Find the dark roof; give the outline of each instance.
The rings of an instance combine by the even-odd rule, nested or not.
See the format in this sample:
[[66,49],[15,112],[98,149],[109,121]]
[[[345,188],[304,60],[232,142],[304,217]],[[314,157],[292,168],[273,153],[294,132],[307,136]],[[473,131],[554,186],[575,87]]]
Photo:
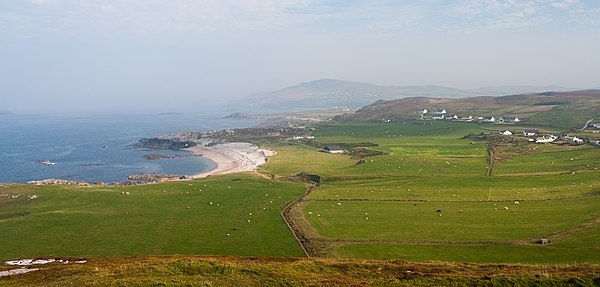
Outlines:
[[509,120],[509,121],[517,119],[515,118],[517,117],[509,116],[505,116],[501,118],[504,120]]
[[538,130],[534,129],[535,130],[524,130],[525,133],[538,133]]
[[329,146],[325,146],[325,148],[323,149],[331,151],[334,150],[342,150],[344,149],[339,146],[335,145],[331,145]]

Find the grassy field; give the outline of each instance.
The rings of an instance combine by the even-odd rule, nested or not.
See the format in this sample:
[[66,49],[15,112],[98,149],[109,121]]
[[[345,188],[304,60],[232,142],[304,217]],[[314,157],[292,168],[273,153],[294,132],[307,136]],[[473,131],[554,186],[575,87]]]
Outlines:
[[[432,270],[449,270],[442,276],[430,270],[417,277],[407,277],[394,271],[407,263],[400,261],[360,261],[364,259],[396,259],[425,262],[439,261],[494,263],[563,264],[600,263],[600,151],[597,147],[520,144],[496,147],[497,151],[511,156],[490,162],[488,142],[464,136],[492,131],[496,126],[464,123],[430,122],[424,123],[349,123],[322,127],[315,132],[316,138],[313,142],[280,142],[265,145],[278,152],[259,171],[264,175],[244,174],[210,177],[202,180],[123,187],[34,186],[19,184],[0,184],[0,260],[53,256],[81,256],[89,258],[185,254],[252,256],[303,257],[305,252],[292,234],[297,234],[311,255],[330,258],[304,261],[296,259],[251,259],[172,257],[140,259],[92,260],[91,265],[56,267],[8,280],[0,279],[0,285],[60,285],[65,282],[89,282],[93,285],[119,285],[156,283],[173,284],[233,285],[242,281],[252,285],[282,285],[288,281],[297,286],[346,285],[483,285],[496,286],[573,284],[598,285],[597,264],[590,270],[574,264],[570,270],[589,270],[585,274],[555,275],[549,271],[540,277],[530,270],[524,273],[490,277],[491,272],[505,267],[484,267],[471,277],[464,271],[474,266],[440,263]],[[375,143],[367,148],[386,154],[366,157],[319,152],[320,147],[329,144],[365,143]],[[321,183],[307,190],[307,183],[294,182],[291,177],[302,172],[321,176]],[[280,215],[282,211],[292,226],[291,232]],[[551,240],[549,244],[536,244],[542,238]],[[127,272],[140,272],[135,279]],[[554,270],[568,267],[553,265]],[[60,270],[53,276],[51,270]]]
[[[420,123],[347,123],[323,128],[316,133],[316,140],[322,145],[367,142],[379,144],[369,149],[387,152],[389,154],[365,158],[361,164],[352,164],[350,156],[320,153],[317,148],[303,145],[288,146],[265,167],[264,171],[277,174],[285,169],[288,174],[301,171],[307,161],[313,168],[306,170],[322,176],[320,186],[309,194],[297,208],[303,227],[322,256],[342,258],[397,258],[411,260],[439,260],[485,262],[523,262],[534,263],[589,262],[600,263],[598,233],[600,220],[600,149],[590,146],[568,146],[527,144],[522,154],[515,153],[510,146],[499,147],[501,151],[514,153],[507,159],[494,162],[492,175],[488,176],[487,142],[463,138],[466,134],[488,132],[496,126],[462,123],[435,122],[424,125]],[[542,246],[534,243],[541,238],[551,239],[551,244]]]
[[[75,256],[98,257],[173,254],[200,254],[266,256],[303,256],[303,252],[284,223],[279,213],[285,204],[303,193],[304,184],[266,180],[247,175],[235,175],[188,182],[177,182],[127,187],[86,187],[5,185],[0,188],[1,193],[21,196],[17,198],[0,197],[0,241],[2,245],[1,259],[43,256]],[[27,199],[32,194],[40,197],[32,200]]]

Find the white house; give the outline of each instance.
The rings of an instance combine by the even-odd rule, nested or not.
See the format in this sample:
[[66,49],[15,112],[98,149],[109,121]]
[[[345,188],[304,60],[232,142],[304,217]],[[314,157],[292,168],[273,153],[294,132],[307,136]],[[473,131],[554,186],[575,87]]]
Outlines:
[[505,131],[500,131],[500,134],[505,135],[513,135],[513,133],[509,130],[503,130]]
[[432,119],[437,120],[443,120],[445,117],[445,115],[441,114],[437,114],[433,116],[432,115]]
[[484,123],[494,123],[496,120],[493,116],[491,117],[483,117],[483,119],[482,119]]
[[506,117],[500,117],[498,121],[500,123],[517,123],[521,121],[518,117],[504,116]]
[[550,134],[540,137],[536,138],[535,142],[538,143],[549,143],[554,141],[558,138],[555,136]]
[[572,137],[567,135],[563,137],[563,140],[567,141],[571,141],[577,144],[583,144],[584,142],[584,140],[575,136]]
[[448,112],[444,109],[435,109],[433,113],[437,115],[444,115]]
[[533,136],[537,135],[538,131],[539,130],[523,130],[523,134],[526,136]]
[[429,111],[425,108],[420,110],[417,112],[420,114],[427,114],[428,112]]
[[339,146],[335,145],[330,145],[332,146],[325,146],[322,151],[329,153],[333,153],[331,154],[338,153],[344,153],[345,151],[344,149]]
[[458,120],[459,117],[457,115],[453,114],[454,115],[450,115],[446,117],[446,119],[451,120]]

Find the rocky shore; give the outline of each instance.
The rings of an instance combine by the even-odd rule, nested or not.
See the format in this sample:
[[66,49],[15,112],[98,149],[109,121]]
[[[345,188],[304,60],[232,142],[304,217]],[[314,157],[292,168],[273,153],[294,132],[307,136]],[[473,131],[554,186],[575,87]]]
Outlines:
[[27,182],[27,184],[34,185],[71,185],[86,186],[90,186],[91,184],[87,182],[81,181],[74,181],[59,179],[50,178],[48,179],[40,180],[36,180]]

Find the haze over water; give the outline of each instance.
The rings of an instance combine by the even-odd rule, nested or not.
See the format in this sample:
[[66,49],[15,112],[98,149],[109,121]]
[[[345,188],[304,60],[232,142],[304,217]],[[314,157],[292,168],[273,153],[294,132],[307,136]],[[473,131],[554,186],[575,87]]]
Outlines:
[[[151,153],[174,154],[186,154],[186,152],[164,151],[149,151],[132,147],[140,138],[169,133],[179,130],[192,130],[196,131],[248,126],[254,125],[257,121],[225,119],[215,116],[196,114],[147,114],[138,115],[0,115],[0,171],[0,182],[21,182],[51,178],[55,178],[93,182],[101,181],[105,182],[126,181],[128,175],[148,173],[191,175],[214,168],[214,163],[201,157],[190,157],[171,159],[148,160],[142,155]],[[36,163],[37,160],[48,160],[58,164],[50,165]]]

